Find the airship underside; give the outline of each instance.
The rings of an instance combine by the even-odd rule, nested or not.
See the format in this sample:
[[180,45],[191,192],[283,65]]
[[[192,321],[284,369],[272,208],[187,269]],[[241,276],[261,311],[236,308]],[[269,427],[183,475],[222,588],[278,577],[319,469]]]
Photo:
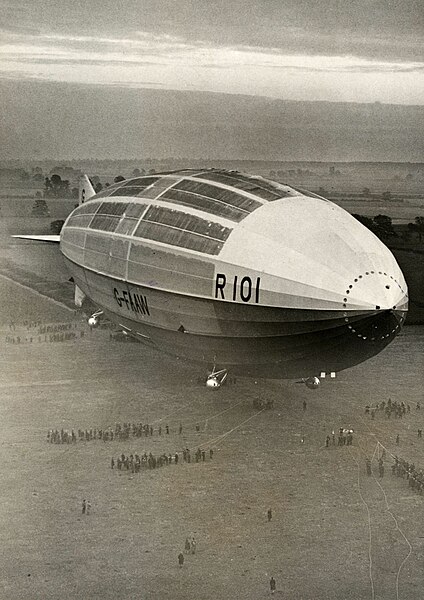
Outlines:
[[110,319],[139,340],[190,361],[223,367],[248,376],[279,378],[309,377],[324,372],[336,372],[361,362],[380,352],[399,332],[406,315],[408,298],[405,280],[396,260],[384,244],[343,209],[321,197],[261,178],[228,171],[199,170],[160,174],[123,181],[104,190],[77,208],[67,219],[61,233],[61,251],[77,285]]

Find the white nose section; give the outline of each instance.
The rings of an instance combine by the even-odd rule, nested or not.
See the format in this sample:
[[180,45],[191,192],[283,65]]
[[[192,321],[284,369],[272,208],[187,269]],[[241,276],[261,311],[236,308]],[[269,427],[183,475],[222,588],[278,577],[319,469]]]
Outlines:
[[360,306],[368,310],[380,310],[405,309],[407,302],[407,286],[402,276],[401,282],[388,272],[371,270],[363,273],[359,274],[346,286],[345,295],[343,299],[343,308],[347,309]]

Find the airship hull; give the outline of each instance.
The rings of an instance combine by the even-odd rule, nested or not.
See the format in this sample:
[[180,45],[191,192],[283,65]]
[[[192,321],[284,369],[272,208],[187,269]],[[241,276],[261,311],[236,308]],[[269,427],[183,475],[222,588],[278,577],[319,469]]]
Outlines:
[[107,316],[130,335],[161,350],[193,362],[224,368],[249,376],[277,378],[309,377],[325,372],[340,371],[366,360],[381,351],[399,332],[407,311],[407,288],[402,274],[392,254],[378,239],[346,212],[325,199],[257,177],[219,171],[188,171],[127,180],[97,195],[75,210],[66,221],[61,234],[61,250],[77,285]]
[[[283,379],[308,377],[314,374],[337,372],[364,361],[379,353],[393,340],[399,329],[400,315],[380,314],[378,323],[375,314],[350,314],[348,324],[341,311],[319,311],[270,307],[252,307],[181,295],[129,283],[84,269],[65,258],[68,268],[77,284],[97,307],[101,307],[107,317],[121,329],[141,342],[162,351],[198,365],[225,367],[235,374],[256,377]],[[378,336],[365,347],[363,336]]]

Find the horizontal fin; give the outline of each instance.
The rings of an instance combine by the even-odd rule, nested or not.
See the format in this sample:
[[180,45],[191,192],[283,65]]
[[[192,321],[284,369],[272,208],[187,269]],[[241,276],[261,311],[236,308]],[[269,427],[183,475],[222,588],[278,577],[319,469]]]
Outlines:
[[11,237],[16,238],[30,240],[43,242],[56,243],[60,243],[60,235],[14,235]]

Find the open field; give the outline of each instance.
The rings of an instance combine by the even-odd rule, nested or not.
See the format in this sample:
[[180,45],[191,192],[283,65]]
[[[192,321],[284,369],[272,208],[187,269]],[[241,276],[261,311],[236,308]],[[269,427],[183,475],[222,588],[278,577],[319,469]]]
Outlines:
[[[400,599],[422,599],[424,542],[423,497],[411,491],[405,480],[391,477],[388,460],[383,481],[365,477],[364,456],[373,456],[377,439],[390,451],[424,466],[424,441],[417,439],[416,428],[424,426],[424,410],[416,411],[416,402],[423,400],[423,329],[411,327],[375,359],[339,375],[336,381],[325,381],[316,393],[292,382],[257,382],[242,380],[214,394],[196,383],[198,373],[139,344],[109,341],[109,332],[97,331],[71,341],[49,342],[50,336],[5,343],[8,336],[22,330],[20,304],[2,302],[1,409],[2,447],[0,500],[2,564],[0,574],[2,598],[43,599],[70,598],[168,599],[267,598],[270,574],[275,577],[282,597],[317,600],[371,598],[370,561],[375,598],[395,599],[397,576]],[[110,470],[110,458],[123,453],[172,452],[198,447],[215,449],[214,459],[203,464],[178,464],[136,474]],[[84,429],[138,421],[153,423],[154,437],[107,442],[97,440],[69,446],[46,443],[48,428]],[[386,420],[379,412],[374,422],[364,416],[364,405],[390,398],[411,404],[411,414],[402,420]],[[36,306],[40,327],[59,318],[69,324],[70,312],[37,297]],[[342,426],[355,428],[353,448],[325,447],[325,435]],[[176,560],[187,535],[197,538],[196,556],[187,556],[182,570]],[[275,399],[274,409],[257,413],[251,401],[258,396]],[[81,500],[88,497],[93,505],[92,515],[81,515]],[[169,436],[157,436],[158,424],[171,426]],[[384,494],[402,532],[398,531],[384,501]],[[265,513],[270,506],[274,514],[269,524]],[[394,443],[398,432],[401,440],[399,448]],[[35,301],[28,291],[28,307]],[[184,434],[177,434],[181,422]]]

